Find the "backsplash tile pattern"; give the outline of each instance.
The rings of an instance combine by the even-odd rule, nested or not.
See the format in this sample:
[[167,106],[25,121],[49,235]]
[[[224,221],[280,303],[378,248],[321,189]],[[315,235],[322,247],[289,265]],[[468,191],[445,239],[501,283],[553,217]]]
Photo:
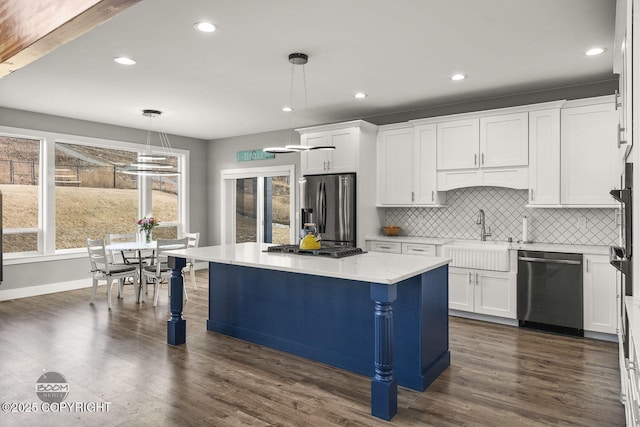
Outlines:
[[[486,240],[506,241],[511,236],[515,242],[522,239],[522,218],[526,215],[528,219],[529,240],[536,242],[567,244],[600,245],[607,246],[617,244],[618,238],[618,209],[592,208],[546,209],[525,207],[528,201],[528,194],[526,190],[488,187],[476,187],[447,191],[447,208],[387,208],[385,212],[386,225],[397,225],[403,228],[403,234],[409,235],[466,239],[479,239],[480,227],[476,222],[480,208],[485,211],[486,225],[492,233]],[[586,220],[586,230],[582,225]]]

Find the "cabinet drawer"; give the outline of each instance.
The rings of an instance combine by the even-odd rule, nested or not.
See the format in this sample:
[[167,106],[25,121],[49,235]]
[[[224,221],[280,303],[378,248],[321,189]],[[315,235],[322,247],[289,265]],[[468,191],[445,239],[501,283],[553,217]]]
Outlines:
[[405,254],[421,255],[426,256],[436,256],[436,245],[427,244],[423,244],[403,243],[402,246],[402,253]]
[[369,245],[369,250],[375,252],[379,252],[396,253],[400,254],[402,251],[401,243],[399,242],[375,241],[371,241]]

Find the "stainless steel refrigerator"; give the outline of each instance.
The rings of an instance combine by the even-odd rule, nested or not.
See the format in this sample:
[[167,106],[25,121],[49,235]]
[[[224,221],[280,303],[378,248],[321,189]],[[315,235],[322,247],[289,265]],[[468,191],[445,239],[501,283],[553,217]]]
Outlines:
[[316,224],[317,230],[321,237],[323,246],[334,245],[350,247],[355,247],[356,243],[356,177],[354,173],[344,174],[312,175],[305,176],[306,181],[301,196],[303,210],[311,210],[309,215],[302,218],[303,222],[312,222]]

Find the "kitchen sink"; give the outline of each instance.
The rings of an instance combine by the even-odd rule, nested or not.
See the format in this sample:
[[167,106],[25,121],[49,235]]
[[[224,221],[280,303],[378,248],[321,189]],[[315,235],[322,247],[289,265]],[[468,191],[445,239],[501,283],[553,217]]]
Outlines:
[[450,266],[455,267],[469,268],[496,271],[510,271],[510,266],[509,245],[505,243],[487,242],[455,242],[443,245],[443,257],[452,259]]

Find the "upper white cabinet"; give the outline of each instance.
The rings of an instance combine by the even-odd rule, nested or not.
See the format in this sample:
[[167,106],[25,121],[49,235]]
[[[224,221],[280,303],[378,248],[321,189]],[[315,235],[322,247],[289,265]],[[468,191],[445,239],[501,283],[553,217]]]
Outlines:
[[437,170],[443,170],[468,169],[478,167],[479,143],[479,119],[475,118],[473,119],[459,120],[440,123],[437,124]]
[[503,167],[524,166],[528,166],[528,112],[516,113],[496,116],[484,117],[480,118],[480,159],[479,163],[481,167]]
[[556,206],[560,204],[560,110],[559,106],[555,108],[529,112],[529,206]]
[[524,166],[528,165],[528,116],[526,112],[500,115],[437,123],[437,170],[452,170],[457,169]]
[[444,202],[444,195],[436,192],[436,125],[410,126],[406,125],[385,127],[379,131],[377,141],[377,205],[382,206],[430,206],[439,205]]
[[[618,119],[612,97],[603,97],[599,99],[594,99],[577,102],[568,102],[566,107],[561,110],[561,204],[569,206],[602,206],[617,207],[609,192],[612,188],[619,187],[620,157],[616,144],[616,138]],[[592,103],[598,101],[602,103]]]
[[[519,189],[528,189],[528,112],[518,107],[519,111],[496,115],[496,111],[464,115],[460,120],[447,120],[443,117],[437,124],[437,189],[443,191],[470,186],[500,186]],[[467,117],[474,114],[477,117]]]
[[335,129],[324,131],[301,134],[301,145],[314,146],[324,146],[335,147],[335,149],[327,150],[314,150],[302,153],[301,160],[302,174],[314,174],[356,172],[358,163],[357,161],[358,153],[358,135],[357,128],[353,127],[348,127],[341,129]]
[[[617,145],[621,147],[620,156],[623,160],[627,158],[632,150],[632,134],[633,130],[632,109],[633,85],[631,84],[633,76],[633,62],[632,57],[634,37],[632,36],[633,18],[633,0],[618,0],[616,6],[616,21],[614,43],[614,55],[613,72],[619,75],[619,89],[616,95],[615,103],[618,114],[618,126]],[[620,166],[623,167],[622,161]]]

